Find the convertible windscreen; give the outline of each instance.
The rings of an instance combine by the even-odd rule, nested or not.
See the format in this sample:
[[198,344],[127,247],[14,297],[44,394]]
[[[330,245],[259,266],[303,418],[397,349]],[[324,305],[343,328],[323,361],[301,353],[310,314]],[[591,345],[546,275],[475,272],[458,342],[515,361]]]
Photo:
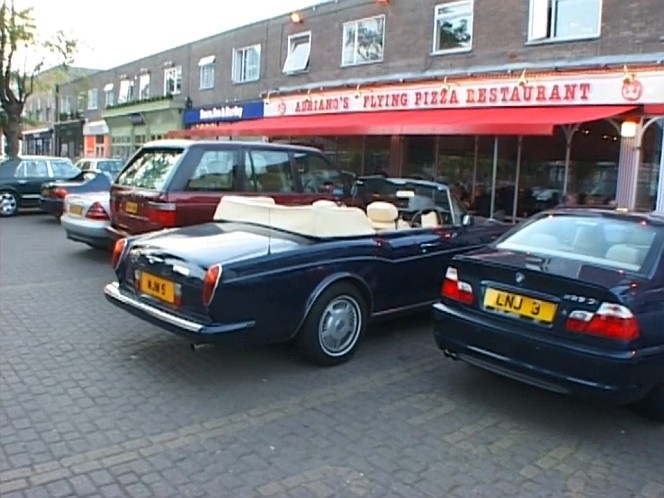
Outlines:
[[605,217],[566,215],[554,215],[540,218],[524,226],[497,244],[497,248],[540,254],[546,256],[558,256],[585,263],[627,270],[640,273],[650,272],[647,255],[658,248],[657,242],[659,229],[654,226],[627,219],[618,219]]

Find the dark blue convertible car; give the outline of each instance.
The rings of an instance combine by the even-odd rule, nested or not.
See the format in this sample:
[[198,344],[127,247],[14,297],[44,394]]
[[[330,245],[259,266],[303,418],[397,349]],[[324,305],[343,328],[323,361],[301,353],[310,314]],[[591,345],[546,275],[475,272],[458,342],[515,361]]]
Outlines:
[[445,355],[551,391],[592,397],[618,404],[633,404],[640,412],[664,420],[664,217],[599,209],[560,209],[539,214],[483,249],[455,257],[447,269],[440,303],[434,305],[435,339]]
[[485,245],[507,229],[504,224],[474,220],[464,214],[445,186],[424,182],[385,180],[382,200],[371,200],[365,209],[340,205],[328,200],[302,206],[275,205],[272,198],[224,197],[216,210],[215,222],[118,240],[113,253],[113,264],[118,280],[104,287],[107,300],[142,318],[188,338],[193,344],[229,341],[241,344],[273,343],[294,339],[306,359],[321,365],[335,365],[352,357],[368,322],[373,318],[430,306],[437,299],[445,267],[452,255]]

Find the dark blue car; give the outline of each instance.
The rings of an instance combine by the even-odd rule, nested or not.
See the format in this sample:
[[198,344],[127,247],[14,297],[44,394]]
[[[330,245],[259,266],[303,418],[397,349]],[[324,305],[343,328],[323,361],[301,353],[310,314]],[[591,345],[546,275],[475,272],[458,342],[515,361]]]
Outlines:
[[[389,202],[373,201],[365,208],[339,206],[331,201],[320,201],[304,206],[275,205],[272,198],[223,197],[215,215],[215,222],[118,240],[112,258],[118,281],[104,287],[109,301],[142,318],[188,338],[193,344],[229,341],[236,344],[262,344],[294,340],[305,357],[316,364],[332,365],[344,362],[353,355],[370,319],[431,306],[439,294],[443,268],[453,255],[484,245],[506,230],[503,224],[475,221],[458,210],[446,186],[435,184],[409,185],[405,182],[391,193],[407,200],[401,209]],[[408,211],[409,198],[437,196],[433,209],[420,209],[426,202],[419,202],[417,211]]]
[[483,249],[455,257],[447,269],[440,302],[434,305],[434,337],[446,356],[555,392],[592,397],[616,404],[632,404],[643,413],[664,420],[664,263],[661,258],[664,245],[664,218],[654,215],[595,209],[560,209],[539,214]]

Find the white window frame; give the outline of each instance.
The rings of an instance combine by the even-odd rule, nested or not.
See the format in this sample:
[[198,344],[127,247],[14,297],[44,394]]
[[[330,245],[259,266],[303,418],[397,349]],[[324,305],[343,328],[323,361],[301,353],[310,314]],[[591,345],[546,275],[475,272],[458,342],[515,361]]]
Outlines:
[[87,104],[87,109],[88,111],[97,110],[98,108],[98,88],[88,89]]
[[[591,34],[586,33],[575,36],[555,36],[555,31],[557,24],[557,13],[556,4],[561,1],[570,1],[568,0],[529,0],[529,10],[527,40],[527,44],[550,43],[565,42],[569,41],[600,38],[601,34],[602,17],[604,0],[595,0],[598,2],[597,25],[595,32]],[[548,14],[551,9],[551,15]]]
[[134,90],[134,83],[133,79],[127,78],[120,81],[117,104],[127,103],[132,101]]
[[[283,67],[283,73],[288,74],[296,74],[310,71],[309,70],[312,40],[312,32],[310,31],[290,35],[288,38],[288,54]],[[302,57],[304,61],[303,65],[301,64],[294,67],[298,61],[295,55]],[[300,47],[304,47],[301,50],[303,55],[301,55],[295,50],[300,50]],[[308,41],[302,41],[306,39]]]
[[[164,96],[171,95],[179,95],[182,91],[183,78],[182,77],[182,66],[180,65],[171,67],[164,69]],[[169,91],[168,84],[171,79],[174,83],[173,91]]]
[[[434,9],[433,44],[432,49],[432,54],[447,54],[465,52],[469,52],[473,50],[474,36],[474,0],[460,0],[458,1],[448,2],[436,5]],[[439,36],[438,29],[438,24],[439,20],[449,17],[458,17],[456,16],[450,16],[443,14],[439,14],[439,9],[443,7],[454,7],[463,5],[465,4],[470,4],[470,14],[469,31],[471,38],[469,47],[463,47],[447,49],[439,49],[437,45]]]
[[104,87],[104,99],[105,107],[109,107],[114,105],[115,104],[114,93],[114,84],[112,83],[107,83]]
[[[343,23],[342,28],[341,67],[351,67],[361,65],[371,64],[383,62],[385,53],[386,25],[386,17],[383,13],[382,15],[372,16]],[[378,59],[367,61],[357,61],[357,37],[358,31],[357,27],[364,22],[370,21],[376,19],[382,19],[383,23],[382,44],[382,51],[380,59]],[[346,28],[351,25],[355,25],[355,38],[354,61],[350,63],[344,63],[344,51],[346,39]]]
[[[260,80],[261,71],[262,55],[261,44],[255,44],[233,49],[232,70],[232,79],[233,83],[237,84],[253,82]],[[255,75],[253,74],[247,77],[246,64],[246,54],[252,49],[256,51],[258,55],[258,60]],[[241,62],[242,66],[238,66]]]
[[150,87],[151,77],[150,73],[146,72],[139,75],[139,81],[138,100],[144,100],[150,98]]
[[198,63],[199,69],[199,89],[204,90],[213,89],[215,84],[215,68],[216,56],[211,55],[200,58]]

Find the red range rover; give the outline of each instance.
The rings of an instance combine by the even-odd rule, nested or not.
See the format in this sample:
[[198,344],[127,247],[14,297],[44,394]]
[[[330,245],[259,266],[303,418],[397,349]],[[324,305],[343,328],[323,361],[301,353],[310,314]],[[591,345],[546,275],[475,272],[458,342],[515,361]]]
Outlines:
[[161,140],[147,143],[132,156],[113,184],[110,195],[111,223],[109,229],[116,238],[173,227],[192,225],[211,221],[218,203],[224,194],[272,196],[277,203],[289,205],[308,204],[318,199],[339,199],[349,195],[353,178],[343,174],[317,149],[300,146],[256,142],[222,141]]

